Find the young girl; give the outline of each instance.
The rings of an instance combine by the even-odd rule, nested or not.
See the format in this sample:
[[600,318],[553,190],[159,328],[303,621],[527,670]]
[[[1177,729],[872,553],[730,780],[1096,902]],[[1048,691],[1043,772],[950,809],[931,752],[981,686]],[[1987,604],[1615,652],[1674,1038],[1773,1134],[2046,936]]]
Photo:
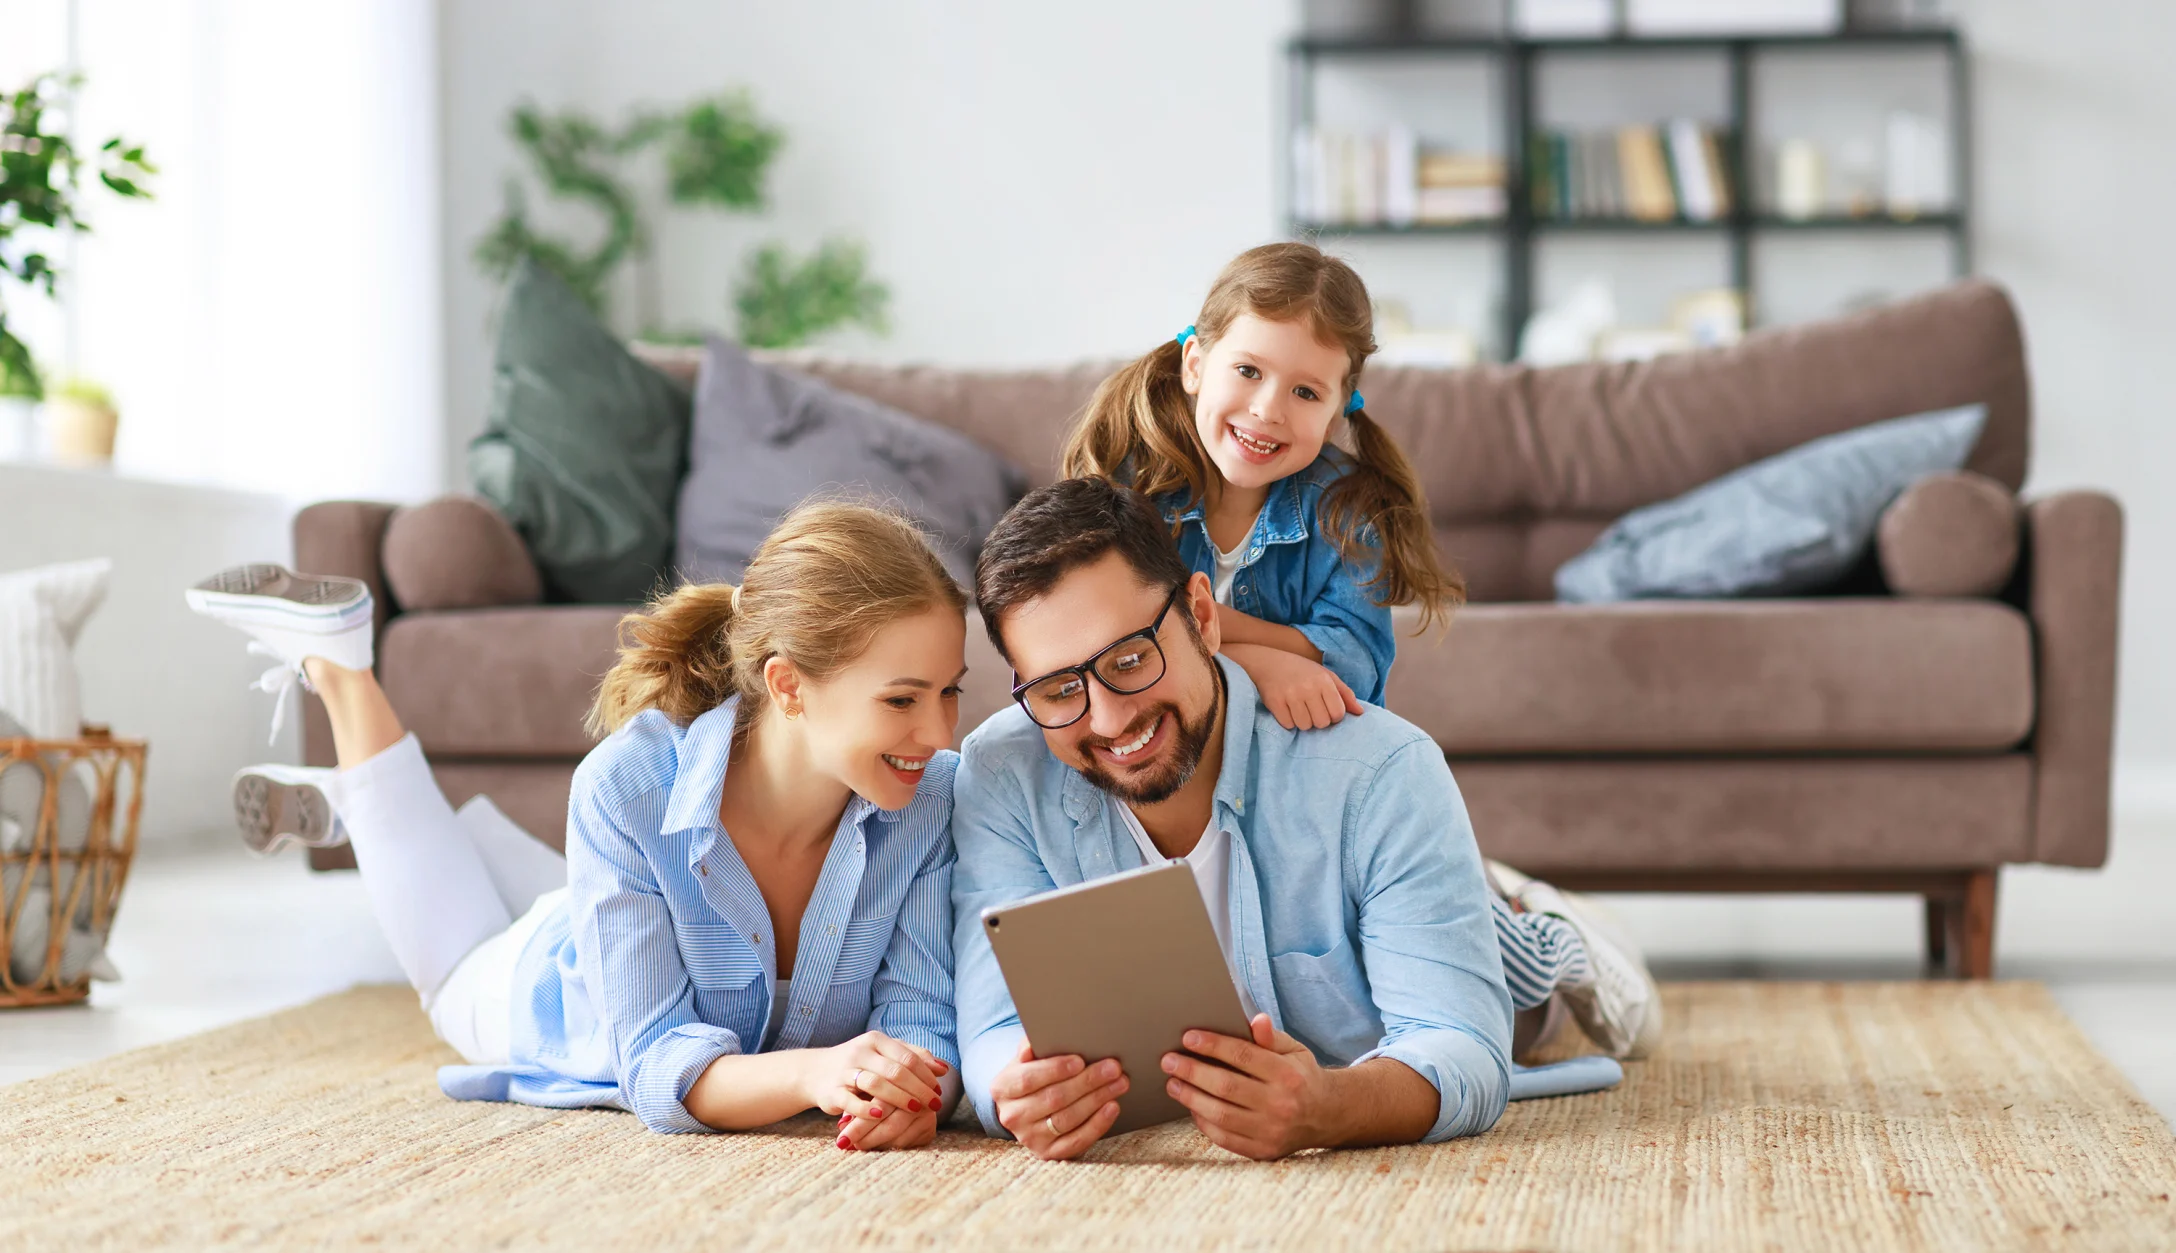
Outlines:
[[[249,844],[350,842],[379,923],[438,1034],[471,1064],[443,1068],[440,1085],[452,1097],[629,1109],[658,1132],[761,1127],[813,1107],[840,1116],[840,1149],[925,1145],[958,1092],[950,949],[951,796],[965,597],[909,522],[865,508],[817,504],[790,513],[755,554],[740,586],[688,585],[623,620],[621,659],[604,679],[591,720],[610,735],[584,760],[574,780],[564,862],[484,805],[454,813],[372,675],[370,592],[360,583],[250,565],[218,575],[189,592],[191,607],[251,634],[255,648],[304,673],[330,714],[339,770],[251,769],[236,779],[237,812]],[[557,888],[529,901],[546,872],[557,861]]]
[[[1399,447],[1367,414],[1358,384],[1364,362],[1375,350],[1370,299],[1357,273],[1309,243],[1261,245],[1234,258],[1217,277],[1193,324],[1103,382],[1065,447],[1063,472],[1124,481],[1156,500],[1174,526],[1184,560],[1212,579],[1227,656],[1249,673],[1269,711],[1288,729],[1317,729],[1381,703],[1395,648],[1390,608],[1417,603],[1423,632],[1463,601],[1464,583],[1438,563],[1423,489]],[[1499,936],[1513,1002],[1523,1012],[1562,1003],[1596,1042],[1616,1056],[1639,1055],[1660,1032],[1661,1003],[1636,947],[1591,903],[1494,866]],[[1351,449],[1331,442],[1340,417]],[[1540,1014],[1527,1034],[1549,1034]]]

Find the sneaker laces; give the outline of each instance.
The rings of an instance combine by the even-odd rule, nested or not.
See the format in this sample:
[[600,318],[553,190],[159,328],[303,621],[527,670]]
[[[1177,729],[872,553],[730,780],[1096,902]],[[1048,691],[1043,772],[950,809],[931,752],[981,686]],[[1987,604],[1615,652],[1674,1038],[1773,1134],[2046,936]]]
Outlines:
[[[279,734],[284,724],[289,694],[298,687],[306,691],[313,690],[301,668],[287,663],[282,659],[280,664],[266,670],[250,685],[252,689],[273,695],[275,699],[268,744],[277,746]],[[282,655],[276,650],[258,641],[252,640],[247,645],[248,654],[278,658]]]

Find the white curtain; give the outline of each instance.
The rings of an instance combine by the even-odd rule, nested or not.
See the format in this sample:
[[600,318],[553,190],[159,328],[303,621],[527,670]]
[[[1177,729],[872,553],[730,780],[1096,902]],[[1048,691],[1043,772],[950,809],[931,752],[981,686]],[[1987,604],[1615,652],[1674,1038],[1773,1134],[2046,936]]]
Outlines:
[[119,201],[94,188],[85,198],[94,233],[76,249],[65,311],[42,310],[18,288],[7,296],[42,361],[109,385],[123,414],[116,463],[122,473],[268,491],[298,500],[344,496],[416,501],[445,487],[439,228],[437,21],[431,0],[80,0],[9,7],[0,48],[0,86],[11,88],[41,69],[61,67],[72,43],[87,79],[76,137],[88,149],[115,133],[144,144],[159,171],[152,203]]

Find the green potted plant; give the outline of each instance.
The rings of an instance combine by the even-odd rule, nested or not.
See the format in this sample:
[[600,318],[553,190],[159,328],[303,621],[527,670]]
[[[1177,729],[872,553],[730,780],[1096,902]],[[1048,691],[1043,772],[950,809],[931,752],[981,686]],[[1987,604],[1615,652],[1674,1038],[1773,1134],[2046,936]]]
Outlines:
[[65,464],[91,466],[111,463],[119,415],[107,388],[83,378],[71,378],[47,390],[44,408],[49,448],[54,459]]
[[[79,213],[83,174],[87,165],[109,191],[124,198],[149,198],[144,180],[155,172],[141,148],[112,137],[100,146],[95,159],[79,156],[63,127],[48,116],[68,104],[81,77],[46,74],[14,93],[0,93],[0,274],[52,298],[60,274],[47,250],[59,235],[88,233],[89,227]],[[0,284],[0,455],[28,456],[33,449],[28,404],[44,395],[42,376],[29,348],[9,327],[4,284]]]

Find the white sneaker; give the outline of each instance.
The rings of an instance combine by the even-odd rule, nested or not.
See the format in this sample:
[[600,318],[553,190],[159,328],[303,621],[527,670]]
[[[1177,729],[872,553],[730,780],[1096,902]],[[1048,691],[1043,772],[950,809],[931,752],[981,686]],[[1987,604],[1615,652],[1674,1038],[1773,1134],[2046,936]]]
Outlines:
[[1664,1027],[1661,995],[1640,951],[1616,917],[1591,898],[1563,891],[1539,880],[1526,880],[1516,889],[1516,900],[1529,911],[1556,916],[1570,923],[1584,941],[1594,980],[1592,984],[1563,986],[1558,992],[1587,1036],[1613,1057],[1635,1059],[1648,1055],[1659,1041]]
[[366,584],[351,578],[299,575],[275,564],[259,563],[227,569],[189,589],[185,595],[192,610],[239,629],[251,637],[250,652],[275,658],[280,664],[263,674],[254,686],[276,696],[271,738],[275,744],[284,718],[287,692],[303,679],[302,662],[313,656],[347,669],[366,670],[373,666],[373,600]]
[[293,841],[316,849],[346,844],[347,836],[323,784],[329,781],[334,770],[269,764],[245,768],[234,775],[232,793],[236,824],[245,844],[258,854],[271,854]]

